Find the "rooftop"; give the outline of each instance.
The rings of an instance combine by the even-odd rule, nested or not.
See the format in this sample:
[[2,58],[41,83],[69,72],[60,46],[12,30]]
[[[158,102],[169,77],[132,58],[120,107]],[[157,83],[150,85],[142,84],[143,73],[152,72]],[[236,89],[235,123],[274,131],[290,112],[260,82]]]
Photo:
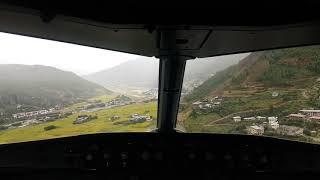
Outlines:
[[297,117],[302,118],[306,117],[306,115],[300,114],[290,114],[286,117]]
[[309,117],[309,119],[320,120],[320,117],[318,116],[311,116],[313,117]]
[[252,125],[254,126],[250,126],[250,128],[257,130],[264,130],[264,128],[256,125]]
[[320,113],[320,110],[300,110],[300,112],[313,112]]

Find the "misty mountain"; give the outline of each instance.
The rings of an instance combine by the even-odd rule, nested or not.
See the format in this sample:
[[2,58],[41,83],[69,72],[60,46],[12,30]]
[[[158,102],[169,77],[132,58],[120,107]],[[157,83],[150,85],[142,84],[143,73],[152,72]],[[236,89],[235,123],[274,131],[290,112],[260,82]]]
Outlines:
[[[94,82],[103,86],[110,89],[121,89],[125,90],[125,88],[135,87],[148,89],[158,87],[158,77],[159,61],[154,58],[147,58],[145,57],[134,60],[128,61],[112,68],[104,70],[91,74],[84,76],[84,78],[90,81]],[[217,72],[231,65],[238,63],[241,59],[248,54],[239,54],[239,55],[204,58],[194,60],[190,60],[187,62],[184,81],[186,82],[198,80],[203,81],[207,79]]]
[[91,74],[84,76],[84,78],[90,81],[94,82],[112,90],[117,89],[124,89],[130,87],[139,87],[146,88],[144,87],[150,88],[157,87],[158,79],[158,61],[154,58],[140,58],[140,59],[128,61],[112,68],[104,70]]
[[36,65],[0,65],[0,110],[12,107],[16,107],[18,103],[19,105],[27,104],[31,106],[45,107],[60,104],[66,104],[75,102],[78,100],[102,94],[107,94],[112,92],[101,86],[88,81],[71,72],[64,71],[51,67]]
[[236,64],[241,60],[249,54],[247,53],[243,53],[245,54],[229,55],[213,57],[203,58],[192,60],[187,61],[184,79],[184,81],[193,81],[198,80],[203,81],[214,75],[215,73],[224,69],[232,65]]

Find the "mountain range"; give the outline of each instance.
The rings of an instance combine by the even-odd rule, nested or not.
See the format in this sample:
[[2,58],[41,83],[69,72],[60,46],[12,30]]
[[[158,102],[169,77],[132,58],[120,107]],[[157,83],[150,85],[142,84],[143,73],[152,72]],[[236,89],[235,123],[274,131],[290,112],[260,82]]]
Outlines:
[[[152,58],[143,57],[135,60],[128,61],[119,65],[114,67],[84,76],[83,77],[88,80],[94,82],[112,90],[117,90],[124,91],[133,87],[138,88],[150,89],[158,87],[159,60]],[[224,56],[208,58],[204,58],[192,60],[187,61],[184,82],[199,81],[203,81],[210,77],[215,73],[229,66],[237,63],[248,54],[241,54],[233,56]]]
[[37,65],[25,65],[10,64],[6,65],[0,65],[0,109],[4,110],[8,113],[10,108],[15,109],[18,104],[23,105],[25,104],[29,106],[37,107],[37,106],[42,108],[55,105],[72,103],[82,99],[102,94],[109,94],[112,92],[101,86],[88,81],[71,72],[63,71],[52,67]]

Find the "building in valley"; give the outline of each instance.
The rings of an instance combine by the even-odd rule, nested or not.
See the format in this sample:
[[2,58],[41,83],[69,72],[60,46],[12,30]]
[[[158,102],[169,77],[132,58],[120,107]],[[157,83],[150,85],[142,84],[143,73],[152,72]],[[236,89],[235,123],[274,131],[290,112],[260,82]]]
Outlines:
[[320,121],[320,116],[312,116],[307,118],[309,119],[307,120],[316,121]]
[[268,117],[261,116],[257,116],[256,119],[259,120],[266,120],[267,118]]
[[254,117],[246,117],[242,119],[244,120],[251,121],[256,120],[256,118]]
[[278,129],[280,125],[279,126],[278,117],[275,117],[271,116],[273,117],[268,117],[268,124],[270,128],[274,129]]
[[320,110],[300,110],[301,113],[307,116],[311,116],[309,117],[314,116],[320,116]]
[[241,117],[239,116],[235,116],[234,118],[233,116],[233,121],[236,122],[240,122],[241,121]]
[[306,117],[306,115],[302,114],[290,114],[287,116],[285,117],[288,118],[290,120],[304,120]]

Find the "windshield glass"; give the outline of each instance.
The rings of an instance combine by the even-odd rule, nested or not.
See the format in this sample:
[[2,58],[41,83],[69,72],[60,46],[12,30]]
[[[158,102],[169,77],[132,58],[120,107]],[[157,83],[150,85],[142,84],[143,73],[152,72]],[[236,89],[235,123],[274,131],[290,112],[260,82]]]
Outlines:
[[309,46],[305,47],[289,48],[256,52],[192,60],[187,62],[179,113],[178,120],[178,124],[183,127],[186,132],[221,133],[242,134],[256,135],[277,137],[292,140],[316,143],[320,143],[320,46]]
[[154,58],[147,58],[139,56],[70,44],[3,33],[0,33],[0,47],[1,51],[0,60],[0,143],[9,143],[44,139],[93,133],[116,132],[144,132],[153,130],[156,125],[158,73],[158,60]]

